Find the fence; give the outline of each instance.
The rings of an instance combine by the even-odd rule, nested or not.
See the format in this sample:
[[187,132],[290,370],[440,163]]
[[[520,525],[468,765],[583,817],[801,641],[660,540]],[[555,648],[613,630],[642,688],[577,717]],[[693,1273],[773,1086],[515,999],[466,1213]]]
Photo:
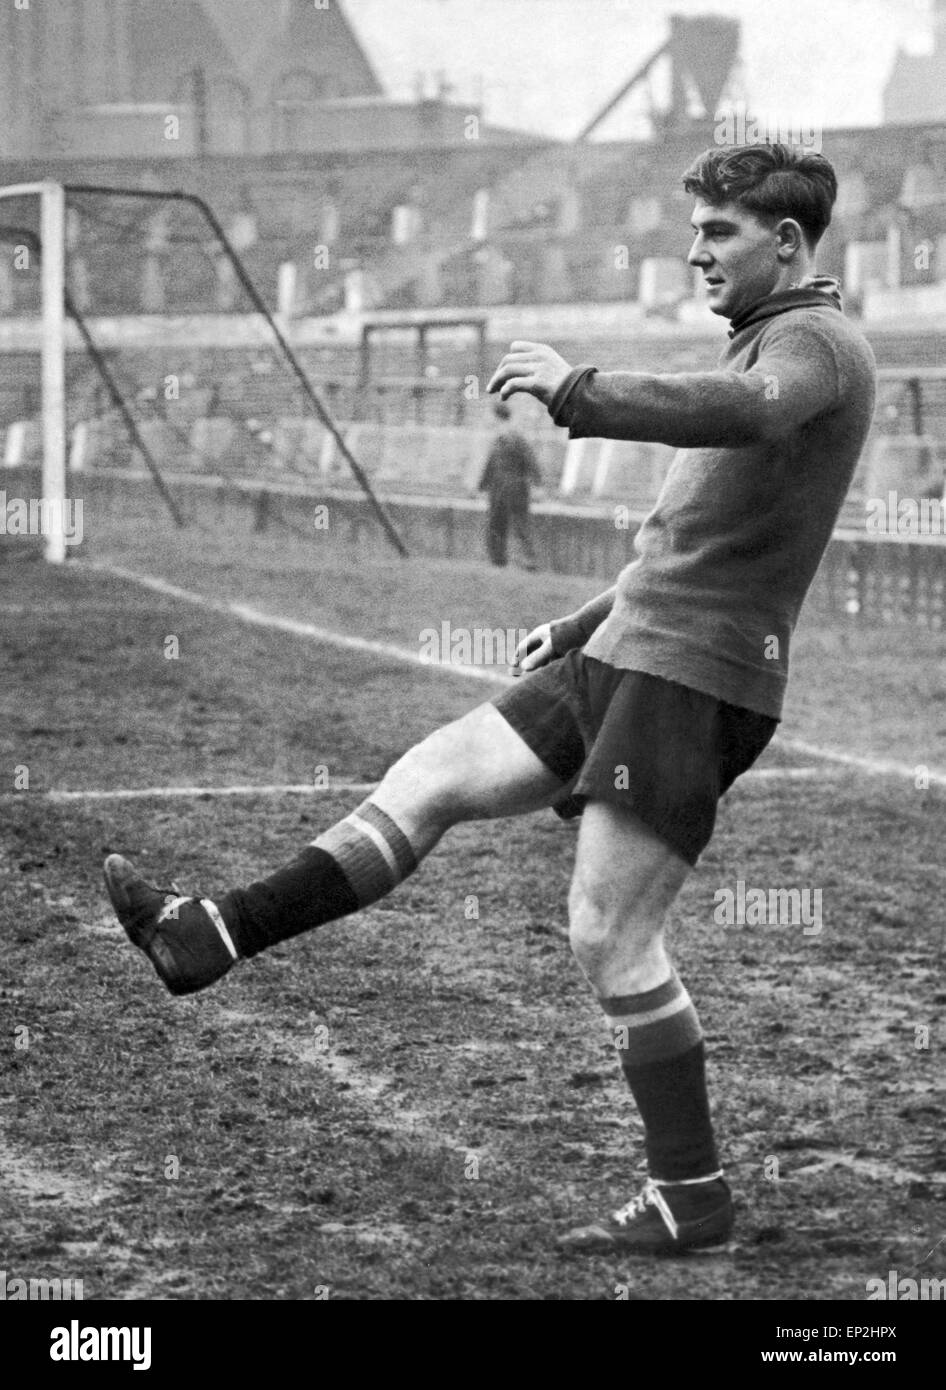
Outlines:
[[[852,623],[908,623],[933,633],[946,627],[946,537],[890,537],[840,530],[831,538],[809,602]],[[347,558],[380,556],[388,552],[365,497],[352,492],[325,493],[284,483],[247,483],[234,487],[211,477],[171,476],[167,480],[187,517],[235,537],[248,532],[284,534],[283,524],[306,536],[310,514],[312,547],[331,546]],[[575,509],[550,501],[535,507],[535,546],[540,570],[599,579],[605,588],[634,556],[633,543],[641,513],[616,526],[614,507]],[[390,496],[386,507],[412,555],[469,561],[485,555],[485,509],[482,501]],[[149,477],[141,471],[93,470],[73,476],[70,494],[83,497],[87,544],[94,545],[99,520],[131,526],[159,508]],[[7,489],[13,476],[21,496],[39,487],[39,470],[23,468],[5,476]],[[328,525],[316,520],[316,506],[328,507]]]

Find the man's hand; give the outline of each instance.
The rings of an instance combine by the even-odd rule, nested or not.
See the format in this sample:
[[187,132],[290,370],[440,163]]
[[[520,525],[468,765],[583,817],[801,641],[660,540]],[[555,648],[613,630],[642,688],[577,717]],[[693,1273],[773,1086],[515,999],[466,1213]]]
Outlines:
[[570,365],[549,346],[516,339],[502,359],[487,386],[487,393],[498,392],[504,401],[517,392],[527,392],[547,406],[571,369]]
[[511,670],[514,676],[534,670],[547,664],[554,659],[554,653],[552,648],[550,624],[546,623],[538,626],[517,645]]

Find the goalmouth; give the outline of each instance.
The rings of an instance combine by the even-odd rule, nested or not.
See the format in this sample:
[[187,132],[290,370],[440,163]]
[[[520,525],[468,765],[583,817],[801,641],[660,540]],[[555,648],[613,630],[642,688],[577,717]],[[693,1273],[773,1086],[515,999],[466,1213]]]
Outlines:
[[[225,264],[253,315],[265,326],[261,346],[283,373],[281,380],[290,384],[301,415],[313,419],[332,441],[336,453],[358,485],[386,539],[402,558],[408,553],[401,536],[318,387],[314,384],[289,338],[263,298],[213,210],[203,198],[182,190],[121,188],[43,181],[0,187],[0,200],[38,200],[38,233],[19,225],[0,227],[39,259],[41,385],[39,394],[40,406],[41,496],[30,510],[42,518],[43,555],[49,563],[62,564],[72,537],[67,489],[68,411],[66,360],[67,343],[66,320],[71,318],[113,410],[122,423],[133,453],[142,459],[177,526],[186,524],[133,407],[146,393],[132,381],[122,382],[93,336],[85,308],[69,288],[70,248],[74,251],[75,229],[71,220],[76,202],[106,201],[111,206],[161,207],[181,209],[192,218],[185,243],[209,265],[213,259],[207,248],[213,247],[214,264]],[[279,459],[315,484],[319,475],[309,458],[296,463],[280,452]],[[120,238],[136,227],[100,218],[102,226],[118,230]],[[172,421],[167,428],[172,435],[183,433]],[[248,431],[259,423],[248,419],[242,422]],[[260,440],[268,439],[266,430],[256,428]],[[184,298],[192,288],[184,277]],[[203,461],[212,458],[208,451],[200,451]],[[35,214],[28,219],[35,230]]]

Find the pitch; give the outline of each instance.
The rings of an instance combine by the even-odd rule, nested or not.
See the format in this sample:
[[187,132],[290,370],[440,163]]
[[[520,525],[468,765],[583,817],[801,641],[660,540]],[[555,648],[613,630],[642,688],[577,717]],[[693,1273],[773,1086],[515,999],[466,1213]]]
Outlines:
[[[103,852],[127,853],[159,881],[167,865],[206,893],[270,868],[359,800],[341,786],[370,784],[407,743],[483,698],[483,683],[250,625],[95,571],[10,564],[2,608],[4,788],[0,976],[9,1045],[0,1051],[5,1106],[0,1203],[7,1274],[83,1279],[86,1298],[865,1299],[870,1279],[942,1269],[928,1254],[941,1229],[941,1106],[935,1091],[935,1018],[941,1001],[942,792],[774,747],[721,807],[718,834],[674,910],[673,946],[705,1021],[717,1121],[740,1211],[737,1248],[730,1257],[651,1264],[605,1259],[566,1263],[553,1252],[554,1234],[584,1213],[604,1208],[640,1173],[638,1127],[601,1020],[567,949],[564,908],[574,831],[548,814],[454,830],[418,875],[360,920],[335,924],[232,974],[211,997],[173,1002],[158,991],[148,966],[121,944],[98,877]],[[98,531],[94,555],[204,594],[409,649],[448,612],[455,628],[527,626],[588,596],[595,581],[490,573],[485,565],[346,558],[314,541],[204,535],[175,535],[153,519],[149,529]],[[784,735],[860,756],[944,768],[946,738],[928,712],[946,697],[944,636],[845,620],[812,607],[799,632]],[[719,924],[715,890],[747,877],[753,883],[822,888],[823,930]],[[211,789],[310,783],[312,794],[223,794]],[[56,800],[45,792],[116,792],[115,798]],[[172,786],[194,792],[120,799],[128,791]],[[13,768],[28,768],[29,786],[15,790]]]

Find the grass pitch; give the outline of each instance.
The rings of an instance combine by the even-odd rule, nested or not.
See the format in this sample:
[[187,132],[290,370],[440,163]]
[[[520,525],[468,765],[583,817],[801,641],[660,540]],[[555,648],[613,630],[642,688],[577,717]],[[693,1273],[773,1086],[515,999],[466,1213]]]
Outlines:
[[[721,806],[716,836],[673,911],[672,948],[704,1021],[718,1128],[741,1213],[733,1255],[662,1263],[557,1257],[554,1234],[628,1198],[641,1174],[640,1129],[596,1007],[568,952],[564,906],[576,829],[546,814],[454,830],[408,883],[371,911],[281,946],[193,1000],[173,1001],[112,921],[100,878],[104,854],[127,853],[152,877],[213,894],[276,866],[359,799],[331,787],[376,780],[404,746],[491,694],[483,683],[261,629],[87,569],[4,565],[0,902],[0,1001],[3,1007],[0,1262],[8,1276],[82,1278],[87,1299],[865,1299],[868,1278],[943,1273],[943,1164],[941,1072],[943,791],[806,760],[773,744],[761,768],[819,767],[815,776],[744,779]],[[424,627],[524,627],[573,608],[593,591],[588,582],[420,560],[356,562],[296,538],[174,535],[161,528],[97,532],[94,554],[198,592],[414,650]],[[784,733],[824,747],[936,768],[946,767],[946,640],[917,631],[877,628],[812,612],[799,631]],[[739,880],[763,887],[809,886],[823,891],[823,931],[716,925],[713,894]],[[308,782],[326,768],[330,786],[309,795],[55,801],[44,792]]]

